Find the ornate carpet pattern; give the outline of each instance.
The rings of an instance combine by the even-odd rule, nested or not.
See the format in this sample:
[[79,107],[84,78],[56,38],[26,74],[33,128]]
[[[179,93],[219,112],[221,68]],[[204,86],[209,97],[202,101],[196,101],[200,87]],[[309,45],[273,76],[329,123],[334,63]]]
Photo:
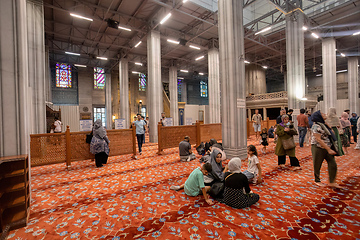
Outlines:
[[[177,192],[169,189],[171,185],[183,184],[192,170],[200,165],[199,161],[180,162],[177,149],[167,149],[162,157],[156,154],[157,144],[146,144],[142,155],[135,160],[129,155],[110,157],[104,168],[96,168],[93,160],[74,162],[70,170],[65,170],[65,164],[37,167],[32,169],[32,200],[30,218],[27,227],[10,232],[8,239],[159,239],[297,239],[360,239],[360,151],[351,148],[348,155],[336,158],[338,166],[337,183],[346,188],[341,190],[316,186],[314,182],[312,160],[310,147],[296,148],[296,154],[302,167],[301,171],[292,171],[287,157],[287,168],[277,169],[277,158],[274,154],[273,139],[265,155],[261,153],[259,144],[254,141],[249,141],[257,146],[263,173],[264,182],[259,185],[250,185],[251,189],[261,196],[259,202],[249,208],[241,209],[234,209],[218,202],[211,206],[207,205],[202,196],[196,197],[187,197],[182,190]],[[328,183],[327,163],[325,161],[321,170],[321,182]],[[247,161],[243,160],[242,170],[247,169]]]

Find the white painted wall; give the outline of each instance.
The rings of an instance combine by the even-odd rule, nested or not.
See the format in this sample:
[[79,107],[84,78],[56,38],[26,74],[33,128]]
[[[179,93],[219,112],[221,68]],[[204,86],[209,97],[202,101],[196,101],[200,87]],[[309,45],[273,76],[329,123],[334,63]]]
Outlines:
[[199,111],[202,110],[204,111],[204,123],[208,122],[209,121],[207,117],[206,116],[208,115],[206,111],[206,110],[208,107],[208,105],[197,105],[185,104],[184,113],[184,124],[186,124],[186,118],[192,118],[192,122],[195,123],[196,123],[197,120],[199,120]]

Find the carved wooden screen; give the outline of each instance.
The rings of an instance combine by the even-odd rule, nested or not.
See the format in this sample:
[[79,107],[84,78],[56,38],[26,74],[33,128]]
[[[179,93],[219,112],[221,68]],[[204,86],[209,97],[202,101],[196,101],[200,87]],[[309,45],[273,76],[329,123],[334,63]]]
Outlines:
[[196,125],[186,125],[184,126],[177,126],[161,127],[161,139],[159,139],[161,147],[160,151],[161,150],[168,148],[178,147],[180,142],[184,139],[185,135],[190,137],[190,144],[195,144],[196,142],[197,133],[196,129]]
[[216,124],[208,124],[200,125],[200,134],[201,138],[200,141],[203,142],[209,142],[210,139],[213,138],[217,140],[222,140],[222,124],[220,123]]
[[132,135],[132,129],[124,129],[120,130],[109,130],[107,133],[110,143],[109,147],[110,151],[109,155],[112,156],[117,155],[128,154],[133,153],[133,141],[136,141],[135,140]]
[[35,134],[31,135],[30,146],[31,166],[38,166],[51,164],[62,163],[66,161],[66,144],[65,133],[50,133],[48,134]]
[[70,143],[71,151],[71,161],[77,161],[81,160],[94,159],[94,155],[90,153],[90,144],[86,143],[86,135],[90,133],[91,132],[72,132],[70,133],[71,145]]

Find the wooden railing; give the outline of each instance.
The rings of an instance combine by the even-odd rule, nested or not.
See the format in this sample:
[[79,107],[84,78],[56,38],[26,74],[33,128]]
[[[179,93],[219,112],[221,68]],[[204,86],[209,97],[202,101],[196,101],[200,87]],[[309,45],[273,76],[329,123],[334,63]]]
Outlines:
[[217,124],[201,124],[198,122],[194,125],[172,126],[164,127],[159,122],[158,127],[158,154],[161,154],[163,150],[169,148],[178,147],[180,142],[184,140],[185,135],[190,137],[190,143],[192,144],[196,143],[197,147],[201,142],[209,141],[211,138],[215,138],[217,140],[222,140],[222,134],[221,123]]
[[[68,125],[65,133],[34,134],[30,135],[30,149],[31,165],[32,167],[59,163],[66,163],[67,167],[71,166],[71,162],[90,159],[94,159],[94,155],[90,153],[90,145],[86,141],[86,135],[91,132],[71,132]],[[135,128],[130,129],[112,130],[107,130],[107,135],[110,141],[110,146],[109,144],[110,151],[109,156],[112,156],[126,154],[132,154],[134,158],[136,154],[136,135]]]
[[[269,118],[267,118],[267,120],[262,121],[261,128],[261,129],[266,128],[267,128],[267,130],[272,126],[276,127],[275,126],[276,124],[276,120],[269,120]],[[255,135],[255,132],[253,126],[253,122],[248,119],[247,120],[247,136],[249,137],[251,135]]]

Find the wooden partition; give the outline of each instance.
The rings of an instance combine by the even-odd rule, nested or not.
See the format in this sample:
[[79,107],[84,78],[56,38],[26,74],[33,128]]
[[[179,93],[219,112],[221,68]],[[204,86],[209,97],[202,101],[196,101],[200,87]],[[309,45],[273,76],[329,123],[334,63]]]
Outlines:
[[[30,135],[31,140],[30,143],[31,166],[39,166],[51,164],[61,163],[65,162],[68,167],[71,165],[71,162],[90,159],[94,158],[94,155],[90,153],[90,145],[86,141],[86,135],[91,132],[70,132],[68,125],[65,133],[34,134]],[[126,154],[133,154],[133,158],[136,154],[136,141],[135,128],[131,129],[113,130],[107,130],[107,134],[110,141],[110,151],[109,156],[112,156]]]
[[[267,118],[267,120],[262,121],[261,128],[261,129],[265,128],[269,129],[272,125],[273,126],[275,127],[276,123],[276,120],[269,120],[269,118]],[[253,126],[253,122],[248,119],[247,120],[247,136],[249,137],[251,135],[255,135],[255,132]]]
[[209,141],[211,138],[215,138],[217,140],[222,140],[222,135],[221,124],[200,124],[200,122],[197,122],[196,125],[190,125],[174,126],[164,127],[159,122],[158,127],[158,154],[161,154],[163,150],[169,148],[178,147],[180,142],[184,140],[185,135],[190,137],[190,143],[192,144],[196,143],[197,147],[201,142]]

